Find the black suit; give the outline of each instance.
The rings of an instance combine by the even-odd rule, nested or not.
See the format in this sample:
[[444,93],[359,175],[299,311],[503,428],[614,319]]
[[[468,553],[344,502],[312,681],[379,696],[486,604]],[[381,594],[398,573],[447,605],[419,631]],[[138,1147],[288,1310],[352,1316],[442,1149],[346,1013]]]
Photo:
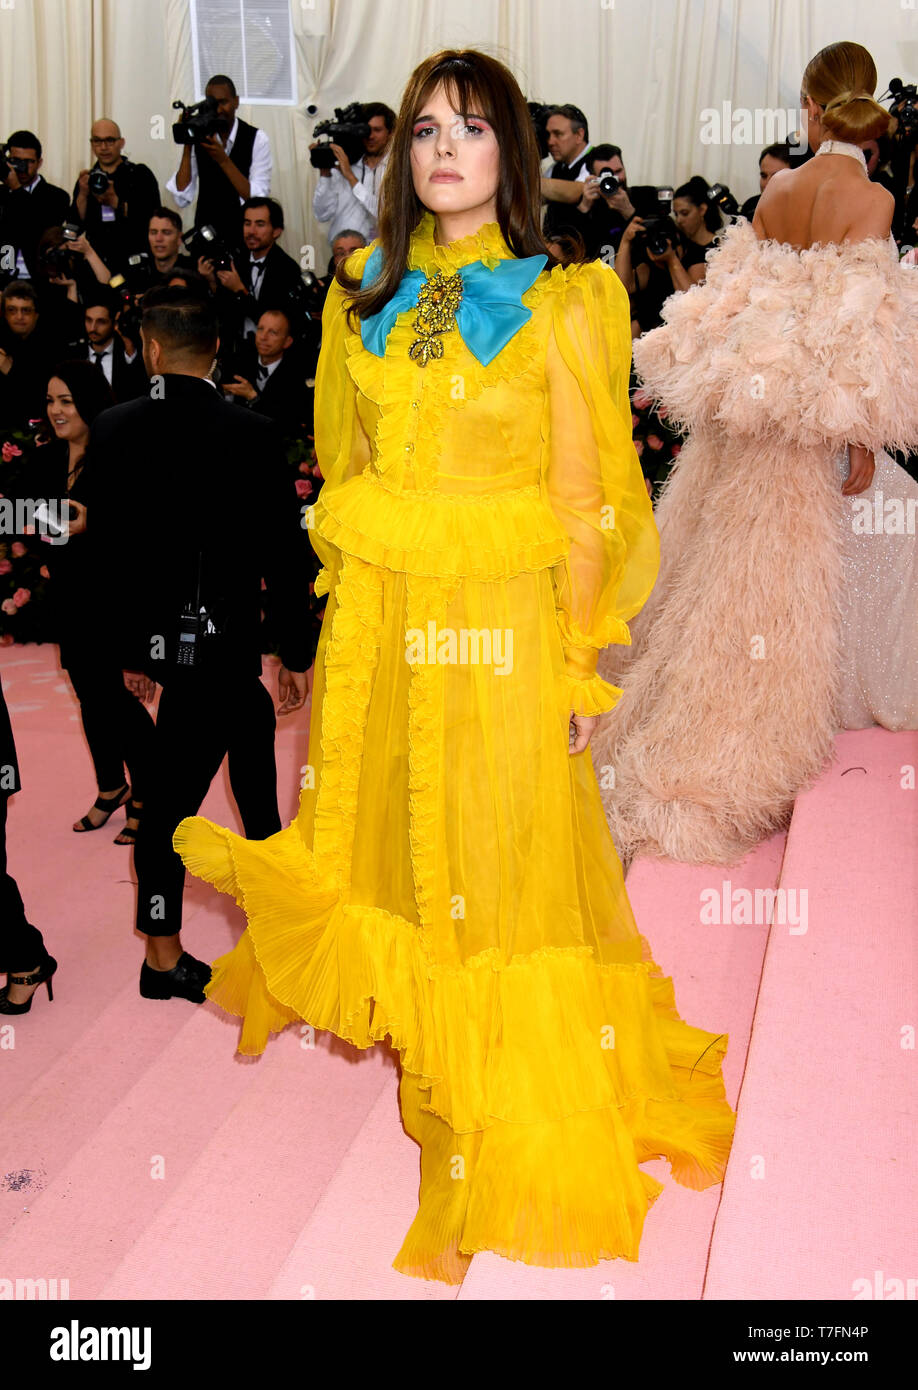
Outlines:
[[[113,354],[111,387],[116,403],[120,404],[147,395],[149,388],[149,381],[144,367],[141,353],[139,348],[130,362],[126,360],[124,344],[116,333],[113,340]],[[95,362],[95,351],[90,344],[81,345],[74,355],[79,359]],[[102,363],[98,363],[99,370],[103,372]]]
[[[150,935],[172,935],[180,929],[184,871],[170,841],[178,821],[197,812],[224,757],[229,752],[231,785],[249,838],[264,838],[280,829],[273,744],[275,722],[273,704],[260,679],[262,578],[273,608],[281,658],[289,670],[304,671],[308,663],[309,566],[298,501],[275,427],[261,416],[229,406],[210,383],[194,377],[166,375],[163,394],[117,406],[96,419],[89,442],[97,472],[94,532],[115,573],[130,574],[130,583],[113,586],[105,628],[124,668],[145,671],[163,686],[157,721],[157,758],[135,854],[138,882],[137,929]],[[178,662],[183,609],[206,609],[218,631],[198,638],[199,665],[185,666]]]
[[[284,435],[296,434],[301,430],[307,434],[312,433],[313,417],[313,389],[306,386],[307,369],[304,354],[294,344],[286,351],[261,388],[256,399],[250,402],[238,397],[236,402],[275,422]],[[232,381],[232,375],[238,374],[258,389],[259,358],[253,343],[246,343],[232,366],[228,379]]]
[[234,255],[234,264],[247,293],[233,295],[231,291],[222,291],[222,297],[234,306],[240,333],[244,321],[248,316],[257,324],[260,314],[269,309],[283,309],[289,313],[291,309],[290,290],[303,283],[300,266],[275,242],[261,262],[264,268],[256,277],[260,282],[253,292],[253,267],[250,253],[244,248]]
[[6,971],[25,972],[36,968],[43,958],[43,941],[41,933],[27,921],[21,896],[16,882],[7,871],[6,838],[7,805],[10,796],[20,789],[19,773],[11,725],[2,687],[0,683],[0,972]]
[[26,338],[18,337],[10,331],[6,323],[0,324],[0,346],[13,357],[13,362],[8,372],[0,375],[0,427],[23,428],[28,420],[43,417],[46,409],[47,386],[51,371],[60,358],[69,354],[63,350],[61,340],[52,332],[46,331],[46,314],[42,312],[35,327]]
[[[61,226],[68,218],[70,202],[66,191],[48,183],[39,175],[39,182],[31,193],[24,189],[12,190],[0,183],[0,244],[11,246],[15,255],[21,250],[31,279],[35,279],[37,272],[37,247],[42,233],[50,227]],[[13,277],[6,271],[3,276],[5,281]]]
[[[543,234],[547,237],[575,231],[586,243],[588,224],[586,216],[578,211],[575,204],[559,202],[547,202],[543,220]],[[553,165],[548,177],[568,181],[577,180],[593,146],[588,146],[582,155],[569,166],[560,160]]]

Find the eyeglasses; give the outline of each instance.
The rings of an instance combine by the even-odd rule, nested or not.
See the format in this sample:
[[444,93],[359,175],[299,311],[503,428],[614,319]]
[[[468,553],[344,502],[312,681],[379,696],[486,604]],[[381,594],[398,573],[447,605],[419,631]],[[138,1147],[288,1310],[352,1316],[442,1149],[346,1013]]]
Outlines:
[[91,137],[90,143],[95,146],[108,145],[115,145],[122,137]]

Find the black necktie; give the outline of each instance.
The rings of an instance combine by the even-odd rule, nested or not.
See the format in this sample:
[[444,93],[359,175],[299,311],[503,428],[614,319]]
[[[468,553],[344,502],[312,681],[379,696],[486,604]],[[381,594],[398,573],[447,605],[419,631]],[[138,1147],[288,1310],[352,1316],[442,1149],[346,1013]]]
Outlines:
[[95,363],[100,366],[106,353],[103,352],[94,352]]
[[253,261],[251,265],[251,286],[253,296],[257,299],[260,293],[261,279],[264,270],[264,266],[263,262]]

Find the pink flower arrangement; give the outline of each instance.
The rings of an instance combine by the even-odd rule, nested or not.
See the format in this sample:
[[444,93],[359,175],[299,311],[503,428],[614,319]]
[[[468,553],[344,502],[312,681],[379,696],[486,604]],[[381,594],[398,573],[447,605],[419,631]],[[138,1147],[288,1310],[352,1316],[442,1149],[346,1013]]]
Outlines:
[[15,558],[20,558],[27,554],[27,547],[22,542],[16,541],[11,544],[11,555]]
[[631,399],[633,404],[638,410],[647,409],[652,403],[650,395],[642,389],[638,389],[633,394]]
[[647,435],[646,441],[649,448],[655,451],[659,451],[663,446],[663,442],[661,438],[655,434]]
[[637,414],[632,414],[632,427],[633,429],[638,427],[640,423],[640,418]]
[[50,579],[50,573],[46,565],[41,565],[39,572],[42,577],[46,579]]
[[17,446],[8,441],[3,443],[1,453],[4,462],[9,463],[14,457],[18,457],[22,455],[22,450]]
[[312,483],[305,479],[298,479],[295,483],[296,492],[299,497],[304,498],[309,497],[313,490]]
[[682,446],[678,444],[673,444],[670,451],[672,456],[675,457],[679,455],[681,451]]
[[2,559],[0,562],[0,574],[8,574],[12,569],[12,565],[9,559]]
[[0,603],[0,610],[10,616],[14,615],[17,611],[17,606],[11,598],[9,598]]
[[12,597],[12,601],[16,609],[23,607],[29,600],[31,595],[31,590],[21,587],[14,592]]
[[8,633],[0,635],[0,646],[8,646],[13,645],[15,639],[11,633]]
[[644,442],[639,439],[634,441],[634,446],[637,453],[639,457],[643,454],[644,448]]

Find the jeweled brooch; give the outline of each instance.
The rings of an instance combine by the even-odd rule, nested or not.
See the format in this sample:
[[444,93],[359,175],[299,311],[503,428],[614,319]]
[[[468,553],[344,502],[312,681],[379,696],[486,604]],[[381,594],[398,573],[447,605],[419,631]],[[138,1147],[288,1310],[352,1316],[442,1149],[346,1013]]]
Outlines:
[[425,367],[432,358],[443,358],[443,343],[440,335],[453,330],[455,326],[455,316],[462,298],[463,288],[462,276],[459,272],[447,276],[440,270],[435,275],[427,280],[419,292],[417,303],[418,312],[412,326],[420,335],[409,348],[409,357]]

